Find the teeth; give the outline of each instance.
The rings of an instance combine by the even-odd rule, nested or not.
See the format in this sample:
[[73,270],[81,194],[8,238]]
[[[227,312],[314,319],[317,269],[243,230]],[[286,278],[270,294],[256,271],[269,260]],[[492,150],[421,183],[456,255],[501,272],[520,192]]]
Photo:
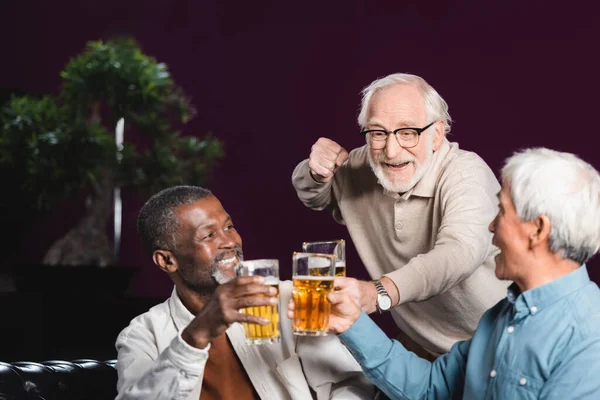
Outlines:
[[232,257],[232,258],[225,259],[220,261],[219,264],[222,264],[231,263],[235,261],[236,261],[237,258],[236,257]]

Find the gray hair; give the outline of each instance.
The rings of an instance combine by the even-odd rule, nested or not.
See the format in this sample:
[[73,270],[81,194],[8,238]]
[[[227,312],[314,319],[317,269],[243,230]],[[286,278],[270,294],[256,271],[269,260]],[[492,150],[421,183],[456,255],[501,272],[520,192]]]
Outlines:
[[535,148],[517,152],[507,160],[502,170],[502,181],[510,186],[511,198],[515,206],[518,217],[525,221],[531,221],[542,215],[546,215],[551,221],[551,230],[549,240],[549,247],[552,252],[557,253],[564,259],[569,259],[583,264],[600,249],[600,175],[593,167],[573,154],[555,151],[544,148]]
[[212,195],[212,191],[196,186],[186,186],[182,185],[168,188],[161,191],[152,196],[143,206],[139,213],[137,221],[137,229],[144,248],[151,254],[156,250],[163,250],[176,251],[177,247],[177,235],[179,227],[179,222],[176,217],[175,210],[178,206],[190,204]]
[[374,93],[384,88],[398,84],[411,84],[417,86],[421,93],[425,103],[426,114],[430,121],[436,120],[443,120],[445,123],[445,134],[450,133],[452,120],[449,114],[448,105],[444,99],[439,95],[437,91],[422,78],[415,75],[403,73],[396,73],[376,80],[363,89],[361,93],[362,94],[361,107],[358,117],[358,124],[363,130],[366,126],[367,122],[367,114],[370,101]]

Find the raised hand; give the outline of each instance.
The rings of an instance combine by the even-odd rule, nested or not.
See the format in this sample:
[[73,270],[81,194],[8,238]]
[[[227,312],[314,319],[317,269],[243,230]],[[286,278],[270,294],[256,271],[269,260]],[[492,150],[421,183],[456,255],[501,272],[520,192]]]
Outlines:
[[333,177],[335,173],[348,159],[348,153],[345,149],[335,142],[329,139],[321,137],[317,141],[312,147],[309,159],[308,166],[314,179],[322,183],[330,181]]
[[276,305],[278,301],[277,296],[277,289],[271,286],[264,285],[265,278],[258,276],[243,276],[221,285],[217,289],[191,323],[182,331],[182,338],[191,345],[198,348],[204,348],[214,339],[224,333],[233,322],[244,322],[265,325],[269,323],[267,319],[239,312],[240,309],[253,306]]

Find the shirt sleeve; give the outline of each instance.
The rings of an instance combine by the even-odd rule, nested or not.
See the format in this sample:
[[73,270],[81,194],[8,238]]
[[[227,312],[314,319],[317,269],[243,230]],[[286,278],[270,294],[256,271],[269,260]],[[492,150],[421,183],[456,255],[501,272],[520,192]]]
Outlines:
[[454,171],[441,182],[439,203],[441,208],[442,217],[433,248],[428,252],[412,258],[405,266],[386,275],[397,285],[400,295],[400,304],[415,301],[423,301],[450,289],[467,278],[485,262],[486,258],[498,251],[491,243],[491,234],[487,228],[496,215],[498,204],[497,197],[500,187],[491,170],[486,166],[473,166],[465,169]]
[[314,180],[310,174],[308,166],[308,158],[297,165],[292,174],[292,183],[299,198],[306,207],[315,210],[322,210],[329,206],[333,198],[333,190],[332,192],[333,179],[326,183],[320,183]]
[[297,337],[297,353],[301,360],[304,373],[308,383],[317,395],[317,399],[346,400],[356,400],[373,398],[376,389],[364,374],[360,366],[347,349],[340,341],[338,337],[333,335],[321,337]]
[[204,349],[198,349],[191,346],[182,339],[180,334],[175,337],[169,346],[159,356],[152,337],[152,333],[145,328],[139,327],[129,327],[118,336],[116,344],[118,355],[116,367],[118,375],[118,381],[117,385],[118,393],[116,400],[127,400],[150,399],[159,400],[186,399],[201,384],[210,346],[210,344]]
[[568,348],[568,354],[552,372],[549,378],[543,386],[538,399],[552,400],[573,399],[591,400],[599,399],[600,389],[600,380],[598,376],[600,369],[600,341],[597,337],[592,340],[587,340],[577,344],[577,346]]
[[413,353],[406,350],[398,341],[389,339],[386,334],[363,312],[358,320],[345,332],[338,336],[362,367],[367,377],[391,399],[425,399],[460,398],[463,392],[465,377],[467,358],[470,347],[470,341],[459,342],[454,345],[450,352],[439,357],[432,363],[417,356]]

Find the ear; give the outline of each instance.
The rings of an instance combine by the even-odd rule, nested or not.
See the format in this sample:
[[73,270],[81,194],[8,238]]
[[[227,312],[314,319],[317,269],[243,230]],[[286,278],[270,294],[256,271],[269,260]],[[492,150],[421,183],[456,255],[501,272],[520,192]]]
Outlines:
[[531,221],[532,225],[532,229],[530,233],[530,245],[532,248],[544,244],[547,246],[551,229],[551,222],[549,218],[545,215],[540,215],[535,220]]
[[437,151],[440,147],[442,143],[445,136],[445,122],[443,121],[437,121],[434,125],[435,129],[433,135],[434,133],[433,142],[433,152]]
[[155,250],[153,253],[152,258],[155,264],[162,270],[167,273],[172,273],[178,270],[178,264],[176,259],[170,251],[162,250]]

